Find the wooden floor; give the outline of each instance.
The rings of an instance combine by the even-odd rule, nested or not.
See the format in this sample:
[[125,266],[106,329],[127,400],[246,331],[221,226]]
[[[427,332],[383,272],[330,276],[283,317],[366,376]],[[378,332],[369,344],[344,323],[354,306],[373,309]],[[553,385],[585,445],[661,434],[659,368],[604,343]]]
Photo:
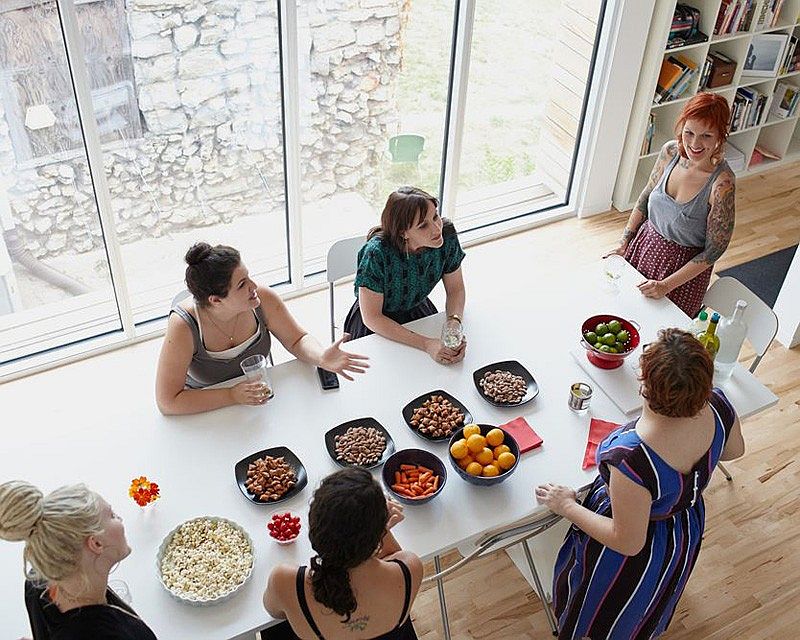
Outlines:
[[[788,350],[775,341],[758,368],[759,379],[781,398],[777,406],[745,422],[743,429],[748,451],[741,460],[727,464],[734,477],[732,484],[717,473],[706,491],[707,519],[702,552],[667,633],[662,637],[668,640],[787,639],[800,637],[800,403],[800,349]],[[452,637],[458,639],[478,638],[513,639],[551,637],[541,603],[504,552],[472,563],[445,582]],[[783,168],[745,178],[737,184],[737,222],[732,244],[717,265],[720,270],[800,243],[800,162]],[[554,269],[595,261],[598,254],[614,245],[628,215],[613,211],[587,220],[570,219],[529,231],[502,242],[504,252],[517,242],[553,264]],[[443,637],[436,588],[427,588],[418,596],[411,614],[420,640],[436,640]],[[490,243],[470,249],[470,254],[497,251]],[[752,360],[753,352],[743,352],[742,361]]]

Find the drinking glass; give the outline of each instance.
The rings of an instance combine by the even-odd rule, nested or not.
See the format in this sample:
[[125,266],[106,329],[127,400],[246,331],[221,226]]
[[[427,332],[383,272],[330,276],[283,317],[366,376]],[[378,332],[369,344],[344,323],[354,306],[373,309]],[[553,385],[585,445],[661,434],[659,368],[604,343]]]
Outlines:
[[621,267],[614,258],[614,256],[602,260],[603,280],[607,289],[611,291],[618,291],[620,287],[618,283],[622,275],[622,271]]
[[108,581],[108,587],[124,602],[129,605],[133,602],[129,587],[125,581],[118,579]]
[[248,382],[255,382],[260,383],[264,386],[267,400],[273,397],[274,393],[273,386],[268,371],[268,365],[266,357],[260,354],[256,354],[248,357],[241,361],[240,365],[245,376]]
[[451,349],[456,349],[461,345],[463,338],[463,330],[462,323],[458,320],[454,318],[448,318],[443,324],[441,332],[441,341],[444,346]]

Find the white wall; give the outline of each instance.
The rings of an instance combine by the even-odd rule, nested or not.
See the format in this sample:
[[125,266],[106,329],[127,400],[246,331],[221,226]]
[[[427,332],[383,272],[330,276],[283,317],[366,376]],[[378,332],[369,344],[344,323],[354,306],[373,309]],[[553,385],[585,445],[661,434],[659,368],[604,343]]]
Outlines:
[[587,140],[578,157],[576,184],[581,185],[576,208],[579,217],[586,217],[607,211],[611,207],[612,195],[621,159],[624,143],[654,7],[656,0],[610,0],[607,8],[596,73],[602,73],[595,80],[597,90],[590,100],[585,131],[593,134]]
[[774,309],[779,321],[779,326],[777,336],[778,341],[788,348],[794,347],[800,344],[800,249],[796,252],[777,299]]

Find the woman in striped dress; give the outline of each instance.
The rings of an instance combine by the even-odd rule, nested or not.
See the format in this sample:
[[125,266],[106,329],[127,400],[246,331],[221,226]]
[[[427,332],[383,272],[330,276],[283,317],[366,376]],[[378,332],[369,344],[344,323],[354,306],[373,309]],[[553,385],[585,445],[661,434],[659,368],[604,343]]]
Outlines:
[[630,215],[618,247],[609,254],[620,254],[646,278],[638,287],[646,297],[658,298],[668,297],[691,318],[698,314],[715,263],[727,248],[734,228],[735,212],[735,176],[723,157],[730,113],[727,101],[719,94],[699,93],[684,105],[675,127],[676,140],[667,142],[662,148],[648,181]]
[[556,562],[553,590],[560,639],[583,639],[644,640],[659,637],[667,628],[696,561],[704,529],[705,512],[702,494],[718,461],[740,457],[745,450],[737,415],[722,391],[712,388],[713,362],[704,348],[688,333],[678,329],[662,329],[656,342],[646,347],[641,358],[643,409],[641,417],[613,431],[597,450],[598,474],[582,506],[571,488],[549,484],[536,488],[537,500],[572,522]]

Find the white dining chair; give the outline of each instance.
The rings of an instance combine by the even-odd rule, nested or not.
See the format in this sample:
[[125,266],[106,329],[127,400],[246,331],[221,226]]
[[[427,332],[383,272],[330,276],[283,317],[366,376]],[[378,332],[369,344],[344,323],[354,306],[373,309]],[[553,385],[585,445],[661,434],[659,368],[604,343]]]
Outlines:
[[357,257],[359,251],[366,241],[366,236],[362,235],[337,241],[330,248],[327,255],[327,281],[329,285],[329,297],[331,342],[335,342],[335,333],[336,329],[335,320],[334,285],[337,280],[353,274],[357,272]]
[[[737,301],[741,299],[748,303],[744,315],[744,320],[747,325],[747,337],[757,355],[750,366],[749,371],[753,373],[771,344],[778,330],[778,319],[774,311],[762,300],[747,287],[736,279],[730,276],[724,276],[715,281],[709,288],[704,296],[703,305],[721,314],[730,317],[733,313]],[[729,482],[733,479],[731,475],[722,463],[717,464]]]

